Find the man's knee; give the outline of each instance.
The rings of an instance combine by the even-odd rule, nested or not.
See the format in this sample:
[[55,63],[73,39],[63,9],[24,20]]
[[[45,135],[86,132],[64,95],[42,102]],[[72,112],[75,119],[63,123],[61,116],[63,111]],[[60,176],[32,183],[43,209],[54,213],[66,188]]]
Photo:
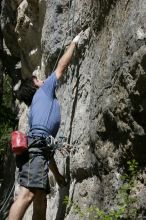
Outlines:
[[32,202],[34,198],[34,194],[32,192],[28,192],[30,193],[26,194],[25,199],[26,200],[30,203]]
[[20,195],[21,199],[27,203],[31,203],[33,201],[35,194],[33,191],[24,187],[22,187]]

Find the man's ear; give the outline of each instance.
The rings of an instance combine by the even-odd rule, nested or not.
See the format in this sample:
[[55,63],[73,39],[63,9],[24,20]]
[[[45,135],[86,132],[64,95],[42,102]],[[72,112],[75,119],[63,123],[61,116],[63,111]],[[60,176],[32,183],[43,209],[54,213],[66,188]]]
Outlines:
[[36,76],[34,76],[33,75],[32,80],[35,86],[37,86],[38,82],[38,80]]
[[33,77],[33,82],[35,87],[40,88],[44,82],[42,80],[38,79],[37,78],[36,76],[34,79]]
[[36,78],[34,78],[33,81],[35,85],[37,85],[38,79]]

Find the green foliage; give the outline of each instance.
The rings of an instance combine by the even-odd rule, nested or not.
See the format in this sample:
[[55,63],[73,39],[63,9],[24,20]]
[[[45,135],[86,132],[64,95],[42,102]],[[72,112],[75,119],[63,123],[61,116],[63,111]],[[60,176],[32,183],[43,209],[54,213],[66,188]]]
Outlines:
[[6,148],[9,144],[10,140],[10,134],[16,125],[16,116],[13,112],[11,107],[12,105],[12,92],[11,81],[10,77],[6,76],[4,76],[3,93],[3,103],[1,104],[0,113],[0,155],[3,155],[5,152]]
[[10,77],[8,75],[4,75],[3,80],[3,105],[7,107],[7,108],[11,108],[12,102],[12,81]]
[[91,216],[87,219],[92,220],[116,220],[125,219],[132,220],[136,219],[137,210],[131,206],[136,202],[136,197],[132,197],[131,195],[131,191],[132,191],[135,184],[135,180],[138,172],[138,163],[135,161],[137,160],[127,161],[128,168],[128,172],[125,174],[121,176],[122,184],[117,194],[117,208],[106,213],[105,211],[100,209],[95,206],[90,206],[90,207],[83,210],[82,211],[78,204],[72,201],[67,197],[65,197],[64,202],[67,205],[69,205],[73,207],[74,212],[80,216],[80,217]]
[[127,217],[128,219],[132,219],[132,220],[136,218],[137,211],[133,206],[137,199],[136,196],[132,196],[132,191],[135,185],[136,178],[138,173],[138,165],[137,161],[133,159],[133,160],[127,162],[128,168],[128,172],[126,174],[122,175],[121,180],[122,178],[123,183],[118,192],[118,198],[119,204],[120,206],[124,205],[125,206],[125,210],[124,213]]

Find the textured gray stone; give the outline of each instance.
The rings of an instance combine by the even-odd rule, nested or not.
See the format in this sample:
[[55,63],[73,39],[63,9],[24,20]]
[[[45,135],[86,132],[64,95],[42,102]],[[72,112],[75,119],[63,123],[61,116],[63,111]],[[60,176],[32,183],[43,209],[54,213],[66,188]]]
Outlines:
[[[22,68],[22,76],[25,77],[38,69],[42,79],[55,68],[58,57],[63,53],[62,46],[63,44],[67,45],[72,38],[82,29],[85,31],[85,38],[80,44],[71,64],[60,83],[57,94],[61,104],[62,112],[62,124],[58,135],[63,135],[67,137],[69,142],[73,147],[70,153],[70,157],[63,158],[58,152],[56,156],[60,169],[70,181],[68,188],[59,191],[50,173],[50,178],[52,185],[52,191],[48,199],[47,219],[59,220],[64,219],[70,220],[75,219],[80,219],[79,215],[75,213],[71,205],[66,206],[62,205],[64,195],[68,196],[76,202],[83,208],[94,204],[102,209],[109,210],[116,206],[115,198],[117,191],[121,184],[120,179],[127,161],[134,157],[139,163],[141,168],[139,173],[143,177],[145,170],[146,152],[145,148],[146,140],[146,94],[145,90],[146,84],[146,67],[145,63],[146,55],[146,48],[145,44],[146,34],[146,0],[131,0],[125,1],[121,0],[99,1],[95,0],[91,1],[78,1],[40,0],[19,1],[19,6],[15,6],[16,2],[3,0],[3,10],[7,10],[13,6],[13,11],[7,13],[3,13],[3,30],[6,43],[12,54],[15,54],[21,58]],[[145,188],[141,178],[137,183],[137,194],[145,200],[144,192]],[[143,214],[145,209],[141,199],[137,203],[137,207]],[[22,112],[19,125],[21,130],[22,124],[26,124],[26,118]],[[26,214],[26,220],[31,219],[30,214]],[[13,27],[8,32],[7,31],[9,27]],[[14,25],[10,18],[13,17]],[[89,217],[85,215],[85,220]]]

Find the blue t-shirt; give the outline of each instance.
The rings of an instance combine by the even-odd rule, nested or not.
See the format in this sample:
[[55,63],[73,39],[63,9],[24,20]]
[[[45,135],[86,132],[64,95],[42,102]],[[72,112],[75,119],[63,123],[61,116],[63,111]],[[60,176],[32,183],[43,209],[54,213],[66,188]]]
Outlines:
[[30,108],[29,119],[30,130],[28,134],[30,136],[46,136],[51,135],[55,137],[57,133],[60,126],[61,118],[60,110],[60,106],[56,97],[55,90],[57,85],[57,81],[56,74],[54,71],[45,81],[43,85],[38,89],[33,98],[32,103]]

